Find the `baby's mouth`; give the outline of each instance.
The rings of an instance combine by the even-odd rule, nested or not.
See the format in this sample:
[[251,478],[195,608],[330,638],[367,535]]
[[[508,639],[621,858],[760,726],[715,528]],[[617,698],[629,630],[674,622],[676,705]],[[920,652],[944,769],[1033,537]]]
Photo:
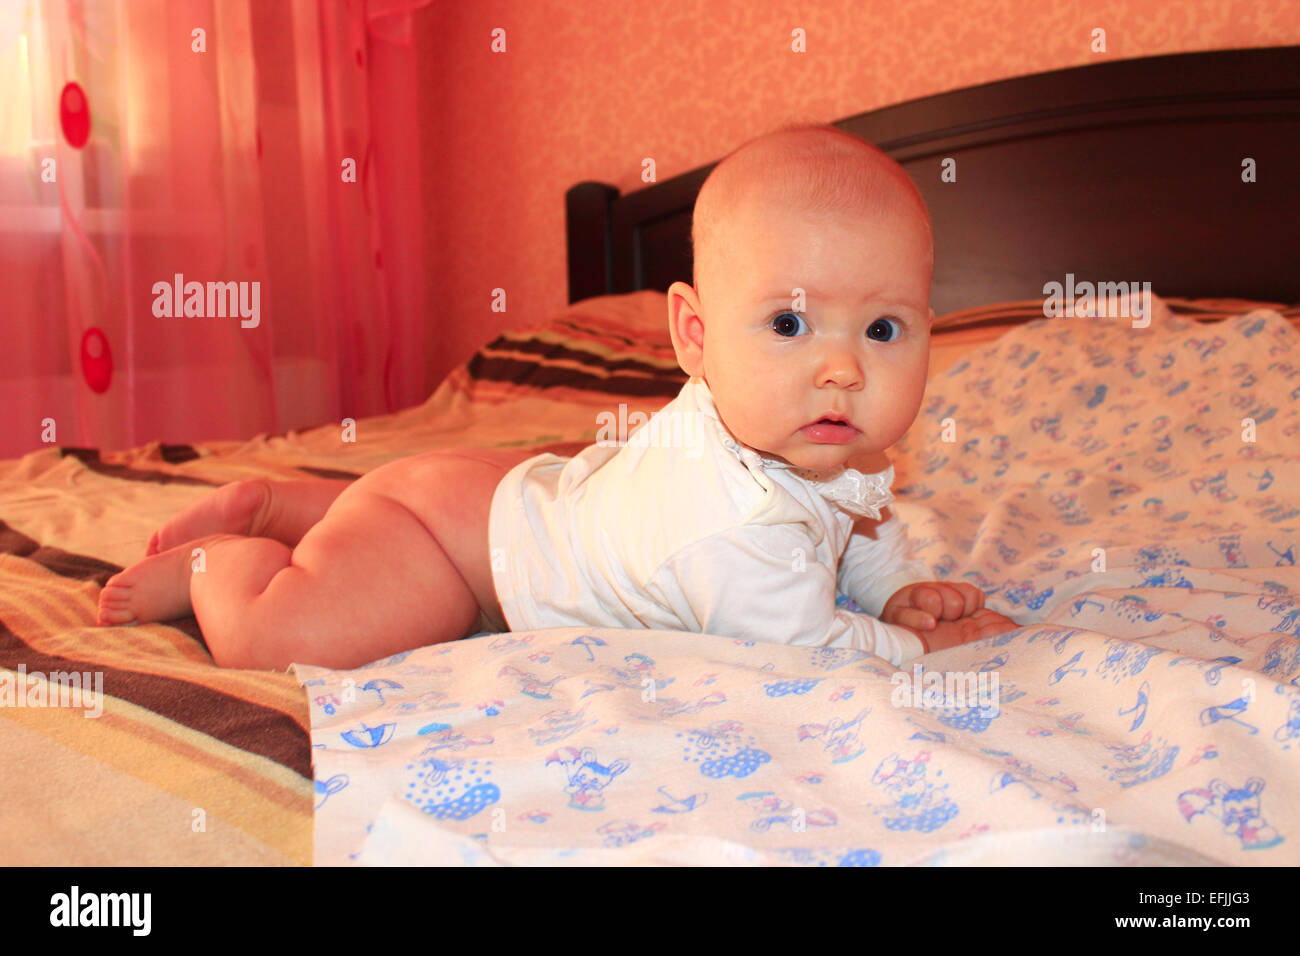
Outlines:
[[816,443],[835,444],[843,444],[854,439],[861,431],[843,418],[831,414],[802,427],[799,432]]
[[832,412],[813,422],[809,423],[808,427],[815,425],[825,424],[846,426],[852,428],[856,427],[843,415],[838,413]]

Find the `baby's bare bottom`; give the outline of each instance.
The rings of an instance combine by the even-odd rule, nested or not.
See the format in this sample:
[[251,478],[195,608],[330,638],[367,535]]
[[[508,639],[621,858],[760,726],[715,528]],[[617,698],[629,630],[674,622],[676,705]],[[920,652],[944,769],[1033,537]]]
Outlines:
[[[274,526],[280,538],[219,535],[205,544],[205,572],[190,575],[190,602],[215,662],[224,667],[283,669],[294,661],[346,669],[405,650],[462,638],[486,627],[497,632],[508,629],[493,587],[488,539],[488,518],[493,491],[508,469],[531,454],[497,450],[442,450],[391,462],[342,487],[335,483],[304,489],[297,483],[270,482],[273,498],[267,505],[267,532]],[[284,542],[302,527],[308,527],[294,547]],[[312,511],[329,502],[319,521],[311,525]]]

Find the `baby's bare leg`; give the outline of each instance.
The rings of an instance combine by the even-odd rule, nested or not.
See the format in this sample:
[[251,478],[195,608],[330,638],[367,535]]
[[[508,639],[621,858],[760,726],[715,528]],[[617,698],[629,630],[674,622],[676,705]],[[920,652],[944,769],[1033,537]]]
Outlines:
[[477,630],[507,630],[496,595],[488,552],[489,511],[494,491],[505,471],[529,454],[517,450],[436,451],[383,465],[354,482],[303,482],[308,494],[277,497],[286,507],[268,510],[258,525],[296,545],[293,550],[283,541],[219,531],[194,538],[150,556],[108,580],[100,595],[99,622],[106,625],[169,620],[195,612],[216,661],[224,666],[282,668],[294,660],[348,668],[399,651],[467,636]]
[[[99,596],[97,620],[102,626],[169,620],[191,614],[190,583],[191,568],[204,566],[204,560],[196,560],[214,540],[240,537],[296,546],[307,530],[324,516],[330,505],[352,481],[314,480],[284,482],[260,480],[228,483],[176,515],[151,538],[145,558],[108,579]],[[257,557],[246,571],[257,576]],[[275,553],[275,549],[264,549],[258,558]]]
[[145,555],[154,555],[199,538],[221,533],[270,538],[290,546],[296,545],[310,527],[322,518],[332,503],[353,480],[315,479],[284,481],[264,479],[252,479],[223,485],[170,518],[151,536]]
[[292,551],[277,540],[231,536],[208,542],[205,571],[190,576],[190,602],[215,661],[225,667],[283,669],[293,661],[349,669],[397,652],[467,636],[474,631],[481,611],[477,599],[425,523],[405,506],[361,479],[343,492]]
[[310,479],[289,481],[266,481],[270,494],[255,520],[249,535],[270,538],[291,546],[296,546],[310,529],[324,517],[333,503],[356,479]]

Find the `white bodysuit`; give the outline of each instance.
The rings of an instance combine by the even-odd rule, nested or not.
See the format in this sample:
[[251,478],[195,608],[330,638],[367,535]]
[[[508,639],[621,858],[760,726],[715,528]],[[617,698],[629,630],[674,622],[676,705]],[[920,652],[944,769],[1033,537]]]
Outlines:
[[[545,453],[521,462],[505,475],[491,499],[489,538],[495,589],[511,631],[578,626],[683,630],[789,645],[860,648],[900,666],[925,652],[915,634],[877,619],[890,595],[905,584],[934,579],[923,563],[909,559],[907,538],[896,514],[875,527],[875,540],[851,533],[856,516],[880,517],[880,509],[892,501],[893,468],[871,476],[845,467],[830,473],[812,472],[766,456],[732,438],[719,418],[708,385],[698,376],[622,445],[596,443],[571,459]],[[835,608],[837,587],[868,614]]]

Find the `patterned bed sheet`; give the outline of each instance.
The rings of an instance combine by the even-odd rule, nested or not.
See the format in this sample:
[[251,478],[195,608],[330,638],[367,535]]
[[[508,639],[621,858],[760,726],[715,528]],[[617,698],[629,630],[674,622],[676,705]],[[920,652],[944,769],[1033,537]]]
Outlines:
[[1209,326],[1175,316],[1158,301],[1149,329],[1098,318],[1038,321],[1013,330],[932,380],[919,421],[895,449],[897,510],[937,578],[975,582],[1020,627],[999,637],[930,655],[903,671],[861,652],[767,645],[711,635],[570,628],[481,637],[413,652],[349,672],[296,667],[309,699],[315,782],[315,863],[941,865],[980,863],[1295,865],[1300,855],[1300,683],[1300,580],[1295,563],[1300,506],[1300,338],[1281,314],[1259,310]]

